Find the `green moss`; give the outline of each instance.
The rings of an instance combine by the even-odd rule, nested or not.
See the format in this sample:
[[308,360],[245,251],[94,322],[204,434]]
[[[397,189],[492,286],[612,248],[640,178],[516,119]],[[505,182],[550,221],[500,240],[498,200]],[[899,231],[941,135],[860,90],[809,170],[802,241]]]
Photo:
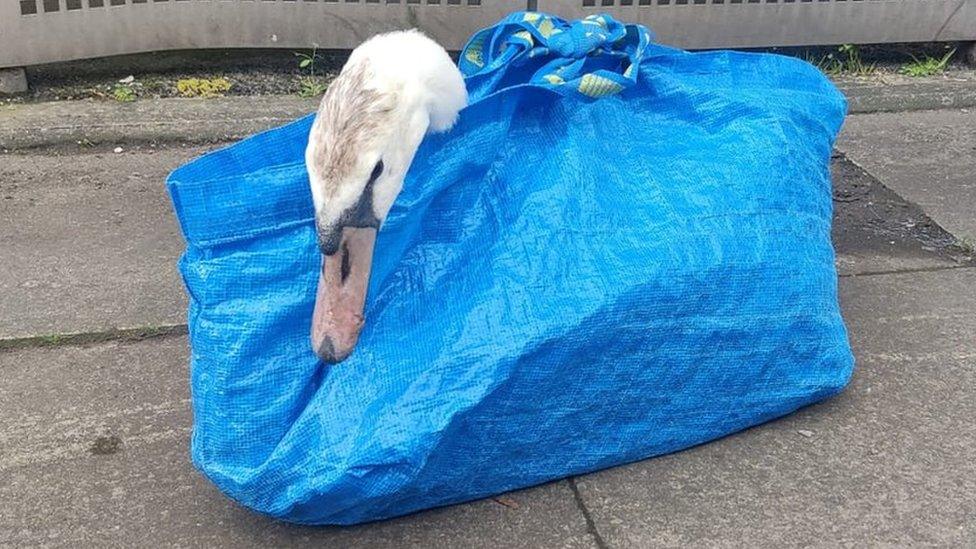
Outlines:
[[38,338],[40,343],[44,345],[57,345],[63,342],[65,338],[62,334],[53,334],[49,335],[41,336]]
[[232,84],[228,79],[221,77],[208,79],[204,78],[194,78],[182,79],[177,82],[177,91],[181,97],[201,97],[206,98],[221,97],[232,88]]
[[955,245],[966,254],[976,254],[976,238],[968,237],[964,237],[956,240]]

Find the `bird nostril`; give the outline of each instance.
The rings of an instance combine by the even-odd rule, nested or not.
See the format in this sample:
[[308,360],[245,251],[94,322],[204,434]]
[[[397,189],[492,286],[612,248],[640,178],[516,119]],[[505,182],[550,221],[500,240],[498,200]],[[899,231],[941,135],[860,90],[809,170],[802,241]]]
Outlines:
[[340,269],[340,275],[341,283],[345,283],[350,274],[351,268],[348,244],[347,242],[343,242],[341,250],[342,255]]
[[315,349],[317,356],[324,361],[328,363],[334,363],[338,362],[335,351],[335,347],[330,337],[324,337],[320,343],[317,349]]

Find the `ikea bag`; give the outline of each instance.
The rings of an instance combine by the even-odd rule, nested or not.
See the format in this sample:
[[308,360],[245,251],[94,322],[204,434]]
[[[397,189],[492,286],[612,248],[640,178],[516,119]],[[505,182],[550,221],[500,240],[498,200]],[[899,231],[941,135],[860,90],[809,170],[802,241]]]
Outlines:
[[310,348],[309,333],[320,260],[304,158],[311,116],[192,161],[173,173],[167,183],[188,246],[179,264],[189,296],[194,463],[221,491],[249,508],[289,521],[312,524],[353,524],[456,503],[676,451],[759,424],[835,394],[848,382],[853,362],[838,305],[831,228],[830,151],[846,111],[843,97],[814,66],[788,57],[723,51],[692,53],[654,44],[649,30],[599,15],[571,23],[542,13],[516,13],[474,36],[459,58],[472,101],[450,133],[426,137],[377,241],[361,339],[351,358],[335,366],[323,365]]

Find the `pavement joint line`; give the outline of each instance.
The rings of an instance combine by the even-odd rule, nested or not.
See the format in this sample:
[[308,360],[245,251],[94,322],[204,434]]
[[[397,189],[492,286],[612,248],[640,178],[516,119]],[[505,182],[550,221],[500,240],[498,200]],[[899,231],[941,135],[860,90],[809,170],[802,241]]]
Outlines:
[[[211,135],[174,137],[166,136],[153,136],[137,134],[133,134],[131,138],[121,139],[104,139],[98,138],[89,142],[92,146],[105,148],[109,150],[88,150],[83,148],[74,139],[59,140],[48,142],[42,142],[10,148],[0,148],[0,154],[19,155],[24,156],[42,154],[53,149],[78,146],[77,152],[68,149],[70,153],[85,154],[104,154],[111,151],[112,145],[137,146],[153,145],[166,146],[188,146],[233,144],[259,132],[236,132],[215,136]],[[55,154],[64,154],[61,150]]]
[[[109,342],[129,342],[188,335],[188,326],[184,323],[175,324],[142,326],[130,328],[116,328],[87,332],[46,334],[11,338],[0,338],[0,352],[19,350],[30,348],[40,348],[88,345]],[[975,269],[976,263],[955,265],[895,270],[872,271],[861,273],[839,274],[838,278],[851,278],[936,272],[963,269]],[[571,478],[570,483],[576,492],[575,482]],[[585,515],[589,513],[581,507]]]
[[957,105],[938,105],[928,106],[921,108],[915,108],[881,107],[859,110],[852,110],[847,113],[847,117],[880,114],[928,112],[949,110],[972,109],[975,105],[967,103]]
[[[869,171],[862,165],[855,160],[849,157],[846,151],[842,149],[839,143],[835,142],[835,143],[832,149],[832,158],[838,157],[842,158],[867,174],[872,178],[882,184],[881,180]],[[840,135],[838,135],[837,141],[840,141]],[[848,114],[848,118],[853,115]],[[843,127],[841,131],[843,133]]]
[[573,493],[576,504],[586,523],[587,531],[591,536],[599,549],[609,549],[608,545],[599,532],[595,523],[584,501],[576,483],[575,477],[569,477],[567,480]]
[[[27,150],[69,144],[84,140],[94,143],[143,142],[172,143],[206,143],[221,140],[236,140],[291,121],[314,112],[318,106],[316,98],[299,98],[293,95],[257,95],[253,96],[231,96],[207,100],[176,98],[146,99],[122,105],[88,99],[30,102],[8,106],[15,116],[6,123],[0,116],[0,149]],[[976,107],[976,89],[971,86],[974,79],[969,78],[950,82],[934,78],[910,83],[886,82],[864,83],[849,79],[839,79],[834,82],[848,98],[849,115],[900,112],[931,111]],[[74,122],[77,112],[67,117],[62,111],[65,104],[78,105],[76,110],[88,109],[92,115],[82,122]],[[128,121],[124,117],[135,117],[136,121]]]
[[191,139],[175,141],[151,139],[147,140],[135,139],[123,142],[106,142],[94,143],[89,146],[81,146],[74,143],[65,143],[33,146],[28,148],[7,149],[5,152],[0,148],[0,158],[5,156],[14,157],[56,157],[60,158],[67,157],[93,155],[113,155],[113,145],[121,144],[124,148],[124,153],[139,152],[139,148],[151,146],[151,149],[143,149],[154,153],[159,151],[174,150],[181,148],[186,148],[206,146],[214,146],[214,150],[231,145],[240,141],[240,138],[229,137],[225,138],[219,138],[195,140]]
[[0,353],[25,349],[88,345],[109,342],[130,342],[171,337],[183,336],[188,334],[187,324],[177,324],[157,325],[129,328],[113,328],[97,331],[61,334],[59,333],[0,339]]
[[976,264],[969,263],[967,264],[950,265],[942,266],[923,267],[904,269],[870,271],[859,273],[838,274],[838,278],[854,278],[870,276],[879,276],[918,273],[936,272],[950,270],[976,268]]

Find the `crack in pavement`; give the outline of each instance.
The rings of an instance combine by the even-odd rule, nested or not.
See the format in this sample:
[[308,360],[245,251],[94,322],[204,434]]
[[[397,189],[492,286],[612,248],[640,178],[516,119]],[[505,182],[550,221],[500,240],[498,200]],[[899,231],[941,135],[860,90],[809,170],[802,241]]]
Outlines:
[[[130,342],[188,335],[188,325],[184,323],[179,324],[143,326],[130,328],[113,328],[99,331],[70,333],[59,333],[0,339],[0,352],[37,348],[79,346],[110,342]],[[934,272],[951,270],[976,268],[975,264],[962,264],[934,267],[911,268],[844,274],[839,274],[838,278],[850,278]]]
[[34,348],[74,346],[80,346],[115,341],[127,342],[170,337],[183,336],[188,335],[188,326],[184,323],[179,324],[159,325],[125,328],[112,328],[100,331],[73,333],[60,333],[0,339],[0,352]]
[[567,480],[572,491],[578,508],[583,516],[587,526],[587,531],[593,538],[595,543],[599,549],[608,549],[608,545],[599,532],[593,519],[586,505],[578,488],[575,477],[569,477]]
[[869,276],[894,275],[901,274],[920,273],[935,272],[948,270],[976,268],[975,264],[960,264],[956,265],[951,265],[900,269],[871,271],[856,273],[839,274],[838,278],[853,278]]

